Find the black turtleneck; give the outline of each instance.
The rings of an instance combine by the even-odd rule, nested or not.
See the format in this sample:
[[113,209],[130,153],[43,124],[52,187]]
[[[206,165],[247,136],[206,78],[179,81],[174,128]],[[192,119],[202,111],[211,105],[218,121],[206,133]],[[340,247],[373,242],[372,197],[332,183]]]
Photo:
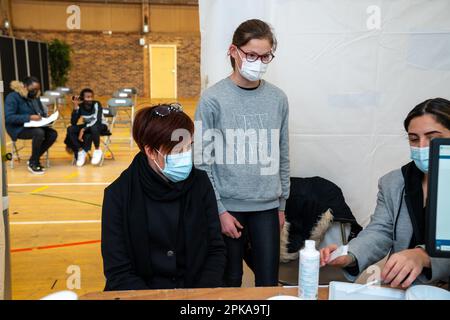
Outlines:
[[425,244],[425,232],[426,224],[425,207],[423,193],[422,182],[424,177],[424,173],[418,169],[414,162],[411,162],[401,168],[405,183],[405,199],[412,225],[413,229],[413,234],[409,248],[415,248],[416,246]]

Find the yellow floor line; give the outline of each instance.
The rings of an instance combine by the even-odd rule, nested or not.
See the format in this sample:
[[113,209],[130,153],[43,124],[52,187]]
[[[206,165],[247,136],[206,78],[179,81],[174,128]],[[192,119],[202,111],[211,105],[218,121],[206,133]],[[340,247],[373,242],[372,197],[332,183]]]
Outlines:
[[64,177],[65,179],[69,179],[74,178],[78,176],[78,172],[74,172],[69,175]]
[[43,186],[32,191],[30,192],[33,193],[38,193],[45,190],[49,188],[49,187],[50,186],[47,185]]

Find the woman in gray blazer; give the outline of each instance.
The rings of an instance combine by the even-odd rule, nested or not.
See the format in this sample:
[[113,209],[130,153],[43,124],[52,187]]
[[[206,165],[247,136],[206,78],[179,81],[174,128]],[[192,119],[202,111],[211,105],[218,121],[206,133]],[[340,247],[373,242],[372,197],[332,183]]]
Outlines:
[[428,176],[428,157],[430,140],[434,138],[450,138],[450,101],[440,98],[427,100],[416,106],[408,115],[404,122],[404,127],[408,134],[412,161],[399,169],[388,173],[379,180],[379,189],[376,209],[368,226],[355,238],[349,243],[348,255],[342,256],[330,261],[330,254],[337,249],[337,245],[331,245],[321,250],[321,266],[328,265],[343,267],[348,274],[355,277],[361,272],[371,265],[390,255],[381,273],[381,281],[394,287],[408,288],[416,279],[424,284],[441,280],[448,280],[450,273],[450,259],[438,258],[432,258],[425,252],[425,216],[427,200]]

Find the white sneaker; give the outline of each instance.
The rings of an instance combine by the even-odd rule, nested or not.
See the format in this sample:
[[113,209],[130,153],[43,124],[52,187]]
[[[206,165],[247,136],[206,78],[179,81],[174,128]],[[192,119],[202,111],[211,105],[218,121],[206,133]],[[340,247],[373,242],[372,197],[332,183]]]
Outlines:
[[91,162],[92,165],[99,165],[102,159],[103,154],[102,150],[98,149],[100,150],[94,150]]
[[85,164],[86,158],[87,153],[83,150],[82,150],[78,152],[77,160],[76,165],[79,167],[81,167]]

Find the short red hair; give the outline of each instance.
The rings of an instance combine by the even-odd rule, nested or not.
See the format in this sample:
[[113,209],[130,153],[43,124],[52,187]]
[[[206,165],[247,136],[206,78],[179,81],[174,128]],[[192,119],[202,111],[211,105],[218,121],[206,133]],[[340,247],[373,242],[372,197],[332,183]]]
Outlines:
[[177,112],[172,111],[168,115],[163,117],[159,116],[153,112],[155,108],[159,106],[146,107],[138,111],[135,117],[133,127],[133,137],[142,152],[145,152],[145,147],[149,147],[153,150],[160,149],[166,153],[170,153],[177,144],[182,141],[182,137],[177,141],[172,141],[172,133],[178,129],[186,129],[192,136],[194,133],[194,124],[188,115],[181,111]]

